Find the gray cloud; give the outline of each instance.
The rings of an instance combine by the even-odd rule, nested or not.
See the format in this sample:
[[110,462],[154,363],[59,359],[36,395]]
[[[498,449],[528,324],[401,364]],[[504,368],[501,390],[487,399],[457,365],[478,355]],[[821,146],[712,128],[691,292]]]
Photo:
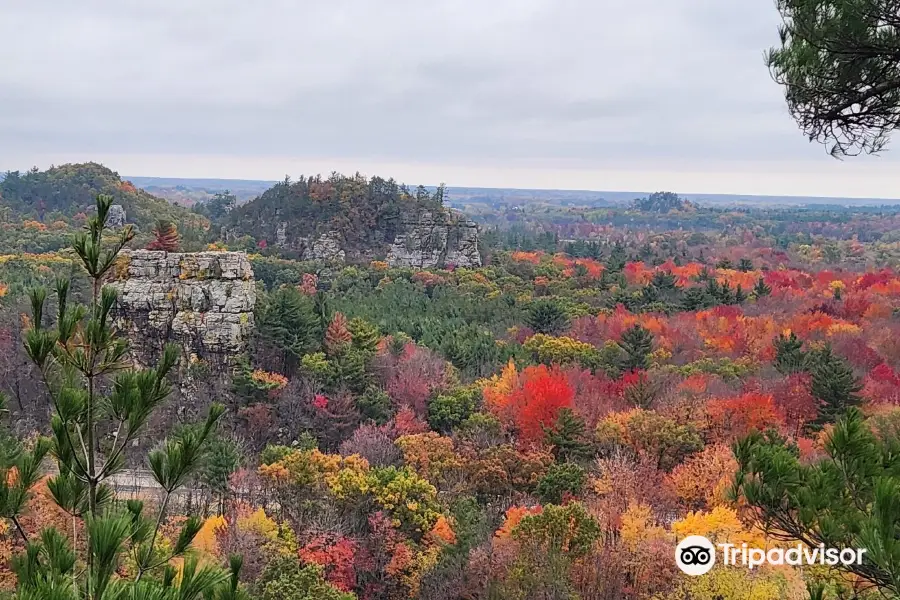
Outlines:
[[17,156],[58,153],[169,154],[366,158],[397,162],[496,164],[543,161],[583,168],[624,161],[779,161],[821,159],[823,148],[808,144],[787,116],[781,93],[761,62],[763,50],[776,41],[777,14],[770,1],[726,2],[719,0],[319,0],[156,0],[5,0],[0,25],[0,158],[18,168]]

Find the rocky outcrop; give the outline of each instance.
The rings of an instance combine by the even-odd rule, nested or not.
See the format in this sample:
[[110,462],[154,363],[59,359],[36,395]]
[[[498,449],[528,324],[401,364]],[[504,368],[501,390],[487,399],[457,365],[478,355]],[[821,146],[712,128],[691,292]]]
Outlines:
[[107,226],[114,228],[120,228],[125,226],[127,219],[126,211],[123,206],[119,204],[112,204],[109,209],[107,216]]
[[478,249],[478,229],[475,223],[457,214],[422,212],[413,219],[405,218],[401,223],[403,232],[396,237],[387,255],[387,261],[391,266],[400,267],[432,268],[452,265],[460,267],[481,267],[481,259]]
[[111,284],[119,290],[116,318],[118,326],[129,335],[136,358],[142,363],[154,360],[166,342],[179,343],[187,356],[217,362],[228,362],[245,350],[254,326],[255,285],[252,269],[245,252],[168,253],[164,251],[123,251],[113,269]]

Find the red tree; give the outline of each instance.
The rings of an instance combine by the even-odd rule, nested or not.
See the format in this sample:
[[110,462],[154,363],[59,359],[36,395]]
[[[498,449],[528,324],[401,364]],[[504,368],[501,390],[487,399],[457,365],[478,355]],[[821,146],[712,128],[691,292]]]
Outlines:
[[778,429],[784,426],[784,418],[776,406],[772,396],[754,392],[750,392],[734,398],[714,399],[707,404],[707,412],[709,419],[710,436],[714,441],[728,443],[747,434],[753,429],[762,431],[771,427]]
[[556,422],[558,411],[564,407],[571,407],[574,396],[574,392],[567,379],[566,375],[556,367],[549,368],[542,364],[524,369],[519,380],[519,386],[510,393],[507,403],[504,418],[512,420],[519,432],[521,441],[528,443],[540,442],[544,436],[544,427],[552,426]]
[[324,346],[330,355],[334,355],[338,354],[350,344],[352,340],[352,336],[348,329],[347,320],[343,313],[336,312],[331,322],[326,330],[324,340]]
[[169,252],[177,252],[180,242],[176,226],[168,221],[158,220],[151,232],[154,239],[145,247],[149,250],[161,250]]

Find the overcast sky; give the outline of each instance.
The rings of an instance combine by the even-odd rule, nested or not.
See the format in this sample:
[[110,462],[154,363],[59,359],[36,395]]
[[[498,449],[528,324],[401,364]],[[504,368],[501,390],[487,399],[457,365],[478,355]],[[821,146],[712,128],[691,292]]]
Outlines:
[[335,170],[392,176],[408,183],[619,190],[900,197],[897,152],[836,162],[821,145],[809,143],[788,116],[781,92],[763,64],[763,50],[777,41],[778,16],[772,0],[72,0],[0,0],[0,168],[10,170],[93,159],[128,175],[270,179]]

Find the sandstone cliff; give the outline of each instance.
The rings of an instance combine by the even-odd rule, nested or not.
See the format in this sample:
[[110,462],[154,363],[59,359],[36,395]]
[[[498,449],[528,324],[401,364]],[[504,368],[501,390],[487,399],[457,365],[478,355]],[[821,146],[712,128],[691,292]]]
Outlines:
[[419,215],[401,220],[402,232],[395,239],[387,255],[387,261],[391,266],[404,267],[432,268],[452,265],[463,267],[476,267],[481,265],[481,259],[478,249],[478,232],[476,223],[455,214],[423,212]]
[[130,337],[136,358],[142,362],[153,360],[167,341],[179,344],[187,355],[217,363],[226,362],[245,350],[253,328],[253,311],[255,303],[255,284],[251,267],[246,254],[238,252],[169,253],[162,251],[135,250],[123,252],[114,268],[111,284],[119,290],[119,297],[116,316],[118,327]]

